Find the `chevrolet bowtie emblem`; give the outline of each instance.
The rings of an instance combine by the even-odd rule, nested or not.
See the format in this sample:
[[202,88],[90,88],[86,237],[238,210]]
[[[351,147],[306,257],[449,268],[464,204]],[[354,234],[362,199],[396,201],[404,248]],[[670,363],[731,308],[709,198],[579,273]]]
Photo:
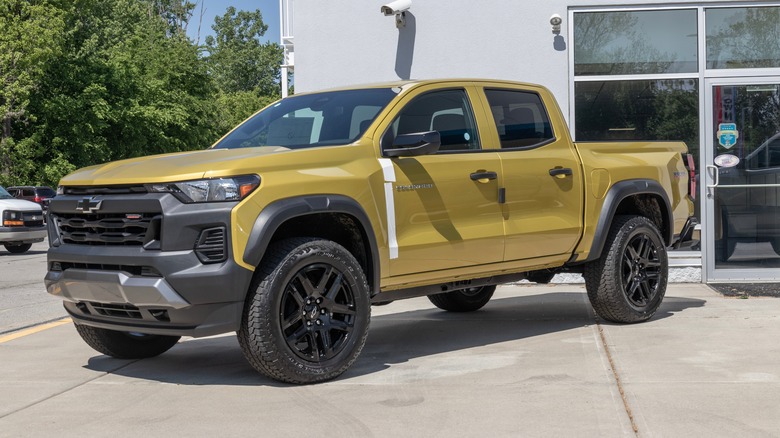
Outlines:
[[96,200],[92,198],[82,198],[78,203],[75,210],[82,212],[87,212],[92,213],[97,211],[101,208],[102,200]]

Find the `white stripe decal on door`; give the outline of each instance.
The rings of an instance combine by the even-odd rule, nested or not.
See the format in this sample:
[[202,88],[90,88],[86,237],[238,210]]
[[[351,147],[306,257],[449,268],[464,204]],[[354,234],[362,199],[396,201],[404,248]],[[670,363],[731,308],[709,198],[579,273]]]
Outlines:
[[389,249],[389,259],[398,259],[398,246],[396,232],[396,227],[393,184],[396,180],[393,164],[390,159],[378,159],[383,171],[385,185],[384,183],[386,205]]

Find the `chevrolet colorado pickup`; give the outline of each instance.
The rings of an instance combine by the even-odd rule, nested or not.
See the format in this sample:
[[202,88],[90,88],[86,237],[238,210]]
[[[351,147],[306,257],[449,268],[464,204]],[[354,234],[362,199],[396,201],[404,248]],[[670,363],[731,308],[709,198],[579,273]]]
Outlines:
[[318,382],[338,377],[358,358],[368,333],[371,305],[425,295],[440,309],[457,312],[478,310],[489,301],[497,284],[522,280],[549,282],[555,271],[582,271],[593,308],[604,320],[631,323],[648,320],[660,306],[667,284],[667,249],[689,233],[692,207],[684,144],[675,142],[573,143],[555,98],[542,86],[512,82],[473,80],[430,80],[388,83],[296,95],[276,102],[255,114],[206,150],[131,159],[81,169],[64,178],[50,205],[48,267],[45,283],[49,293],[61,297],[82,339],[100,353],[123,359],[157,356],[175,345],[182,335],[197,337],[235,331],[246,359],[259,373],[290,383]]

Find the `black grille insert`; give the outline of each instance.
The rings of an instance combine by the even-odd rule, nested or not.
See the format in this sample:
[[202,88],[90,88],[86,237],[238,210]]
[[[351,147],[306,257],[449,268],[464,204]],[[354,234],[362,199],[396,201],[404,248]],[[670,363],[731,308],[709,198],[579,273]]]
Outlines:
[[195,251],[199,259],[203,263],[217,263],[225,261],[227,258],[226,235],[226,231],[225,227],[216,227],[203,230],[201,233],[195,246]]
[[65,262],[52,262],[50,266],[50,270],[55,271],[64,271],[68,269],[99,270],[97,271],[120,271],[134,276],[153,277],[162,277],[162,274],[155,268],[148,266],[113,265],[109,264],[82,263]]
[[91,245],[125,245],[140,246],[155,240],[159,240],[159,226],[154,226],[162,220],[159,214],[146,213],[142,214],[58,214],[53,217],[56,222],[63,243]]
[[63,189],[63,193],[67,195],[87,195],[110,194],[114,195],[117,194],[130,194],[149,193],[145,186],[140,185],[138,186],[117,186],[95,187],[90,186],[84,187],[65,186]]
[[129,318],[134,319],[143,319],[140,308],[127,304],[112,304],[89,302],[88,305],[93,309],[96,314],[104,316]]

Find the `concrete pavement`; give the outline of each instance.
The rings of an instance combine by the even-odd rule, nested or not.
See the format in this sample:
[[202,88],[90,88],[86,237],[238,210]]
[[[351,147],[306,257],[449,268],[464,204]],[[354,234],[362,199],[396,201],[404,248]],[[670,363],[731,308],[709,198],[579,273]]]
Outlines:
[[9,340],[9,334],[0,335],[0,436],[18,437],[31,436],[85,437],[90,436],[283,436],[363,437],[540,436],[631,437],[701,436],[780,437],[780,300],[771,298],[727,299],[700,284],[673,284],[658,314],[648,323],[616,326],[595,319],[582,285],[530,286],[502,286],[484,310],[467,314],[439,312],[425,298],[402,301],[374,308],[368,343],[355,365],[341,378],[324,384],[304,386],[282,385],[259,375],[245,362],[234,335],[182,340],[175,348],[156,358],[138,361],[116,360],[98,354],[83,343],[69,322]]

